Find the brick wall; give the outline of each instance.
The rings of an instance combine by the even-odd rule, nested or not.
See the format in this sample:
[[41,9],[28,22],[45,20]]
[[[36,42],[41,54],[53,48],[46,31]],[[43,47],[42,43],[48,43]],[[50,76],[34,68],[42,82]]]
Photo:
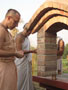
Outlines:
[[37,36],[38,47],[37,45],[38,51],[37,57],[38,71],[38,76],[47,76],[51,75],[56,74],[57,64],[57,60],[56,62],[57,58],[57,53],[56,55],[57,51],[56,38],[56,34],[54,34],[47,32],[44,31],[42,27],[41,31],[40,29]]

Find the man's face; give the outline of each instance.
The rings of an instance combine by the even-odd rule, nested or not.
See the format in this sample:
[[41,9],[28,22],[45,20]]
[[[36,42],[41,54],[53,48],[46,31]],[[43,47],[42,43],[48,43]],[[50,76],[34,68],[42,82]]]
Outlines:
[[10,18],[9,21],[8,28],[11,29],[12,29],[18,26],[18,23],[20,19],[20,17],[17,13],[16,16],[13,17],[13,16],[8,17]]

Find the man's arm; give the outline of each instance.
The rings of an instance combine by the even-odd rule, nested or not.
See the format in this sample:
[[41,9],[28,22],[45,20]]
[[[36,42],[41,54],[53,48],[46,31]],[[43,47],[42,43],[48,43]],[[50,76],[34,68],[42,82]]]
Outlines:
[[24,38],[22,34],[21,36],[21,33],[17,35],[16,40],[16,47],[19,52],[21,50],[25,53],[23,54],[33,53],[37,53],[37,52],[36,48],[35,50],[22,50],[22,46],[24,42],[25,38]]
[[33,53],[37,53],[37,49],[33,50],[27,50],[29,51],[24,50],[24,54]]
[[24,37],[21,33],[17,35],[15,40],[16,42],[16,47],[17,51],[18,51],[22,50],[22,46],[24,42],[25,37],[24,39]]

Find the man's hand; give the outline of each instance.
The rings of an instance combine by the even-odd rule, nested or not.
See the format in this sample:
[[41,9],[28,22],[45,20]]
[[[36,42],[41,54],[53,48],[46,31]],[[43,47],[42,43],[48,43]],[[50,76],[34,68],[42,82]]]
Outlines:
[[34,52],[32,53],[37,53],[37,49],[36,49],[32,51]]
[[19,58],[20,58],[24,57],[24,53],[21,49],[21,51],[17,51],[16,53],[16,57]]

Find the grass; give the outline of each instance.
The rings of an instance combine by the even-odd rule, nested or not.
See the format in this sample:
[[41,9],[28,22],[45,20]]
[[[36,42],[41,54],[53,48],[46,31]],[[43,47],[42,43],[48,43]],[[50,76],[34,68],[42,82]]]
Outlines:
[[[63,67],[63,73],[68,73],[68,60],[67,59],[63,59],[62,61]],[[32,72],[33,70],[32,75],[37,75],[37,60],[33,60],[35,61],[31,64],[33,64],[32,67]]]
[[68,60],[67,59],[63,59],[62,61],[63,65],[63,73],[68,73]]

